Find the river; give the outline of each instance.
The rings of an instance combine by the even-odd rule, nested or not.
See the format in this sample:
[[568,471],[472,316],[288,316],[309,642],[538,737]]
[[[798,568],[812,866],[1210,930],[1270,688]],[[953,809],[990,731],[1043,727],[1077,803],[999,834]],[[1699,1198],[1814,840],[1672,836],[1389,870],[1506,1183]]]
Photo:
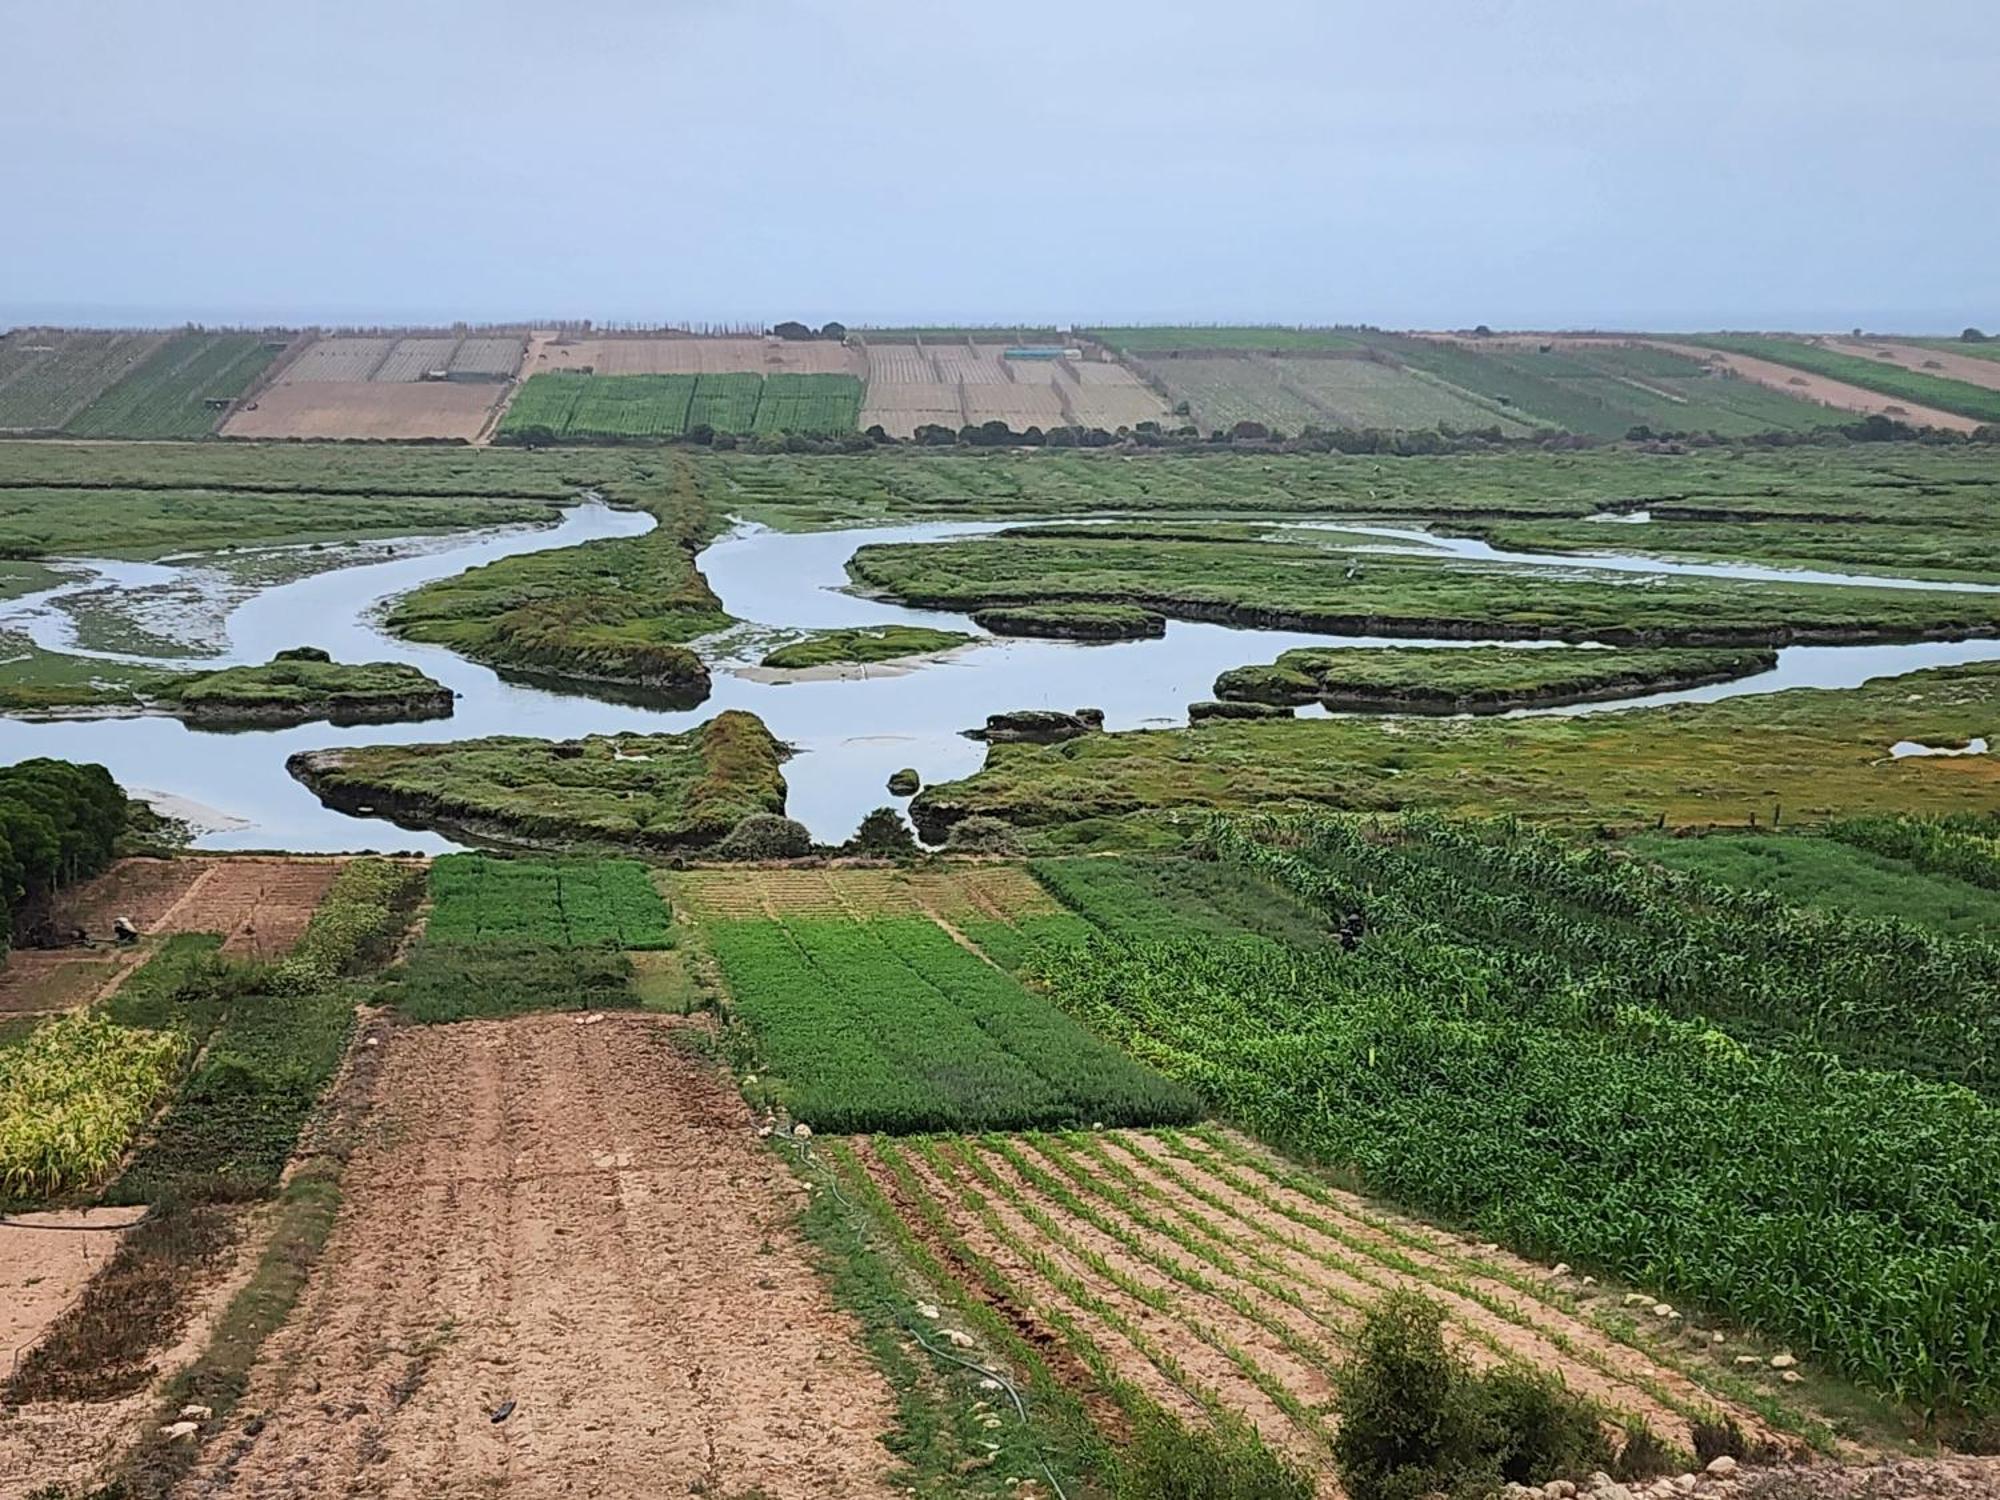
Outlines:
[[[907,622],[978,633],[965,616],[902,607],[845,593],[847,558],[869,543],[933,541],[999,531],[1020,521],[919,524],[796,534],[742,525],[706,548],[699,561],[728,614],[747,624],[701,647],[716,663],[713,695],[695,711],[665,711],[514,683],[447,650],[397,640],[378,625],[384,603],[420,585],[502,557],[648,531],[654,519],[593,501],[568,508],[555,526],[410,540],[393,559],[330,570],[224,602],[225,648],[173,666],[262,662],[284,647],[311,643],[346,661],[398,660],[420,667],[458,694],[454,718],[424,723],[215,733],[160,716],[43,721],[0,719],[0,763],[40,754],[103,763],[128,788],[178,799],[216,814],[196,839],[201,848],[336,851],[369,848],[440,852],[456,846],[442,836],[333,812],[284,771],[285,757],[298,750],[353,744],[453,740],[507,733],[551,737],[686,729],[729,707],[753,711],[798,752],[786,764],[790,812],[827,843],[844,839],[870,808],[903,804],[884,789],[891,772],[913,766],[927,783],[967,776],[982,764],[985,747],[959,733],[1002,709],[1099,707],[1110,731],[1183,724],[1189,702],[1207,698],[1219,672],[1308,645],[1468,647],[1480,642],[1350,638],[1171,621],[1164,638],[1093,645],[991,638],[911,670],[874,668],[837,680],[770,682],[744,670],[761,633]],[[1928,667],[2000,659],[2000,640],[1783,649],[1776,670],[1727,684],[1540,712],[1601,712],[1806,686],[1837,688]],[[26,632],[49,649],[73,649],[62,599],[95,586],[170,586],[175,564],[75,563],[91,576],[0,605],[0,629]],[[1608,560],[1623,574],[1719,570],[1719,576],[1878,585],[1891,580],[1713,564],[1674,565],[1616,553]],[[1605,558],[1498,553],[1482,561],[1574,571],[1605,565]],[[1469,556],[1466,542],[1382,527],[1384,542]]]

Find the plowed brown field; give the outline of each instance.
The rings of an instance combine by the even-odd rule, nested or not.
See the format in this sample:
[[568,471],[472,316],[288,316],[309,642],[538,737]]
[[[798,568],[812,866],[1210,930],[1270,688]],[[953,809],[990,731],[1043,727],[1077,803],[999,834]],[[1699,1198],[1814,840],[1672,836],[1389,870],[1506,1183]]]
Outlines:
[[[338,859],[245,858],[188,858],[120,860],[105,873],[62,894],[52,909],[52,924],[60,931],[80,927],[94,944],[109,945],[115,917],[128,916],[148,940],[177,933],[212,932],[224,936],[223,952],[262,960],[281,956],[292,948],[341,866]],[[152,941],[129,948],[102,946],[13,951],[0,971],[0,1015],[56,1012],[88,1003],[153,949]]]
[[886,1497],[892,1460],[877,1438],[894,1420],[893,1398],[813,1273],[792,1223],[802,1189],[757,1138],[743,1102],[725,1081],[675,1046],[682,1022],[630,1015],[537,1017],[393,1031],[376,1081],[373,1109],[344,1178],[344,1209],[291,1322],[268,1342],[235,1423],[210,1441],[184,1495],[649,1496]]
[[[1336,1428],[1334,1375],[1369,1304],[1389,1290],[1412,1286],[1445,1306],[1450,1337],[1477,1366],[1511,1359],[1554,1371],[1625,1424],[1641,1419],[1661,1438],[1690,1450],[1693,1419],[1724,1412],[1754,1439],[1789,1445],[1761,1416],[1697,1380],[1702,1355],[1667,1361],[1590,1314],[1593,1287],[1418,1222],[1393,1216],[1285,1167],[1252,1143],[1229,1134],[1110,1131],[1048,1137],[852,1143],[873,1180],[910,1226],[975,1286],[1009,1288],[1008,1317],[1042,1343],[1072,1344],[1077,1330],[1114,1371],[1193,1424],[1218,1402],[1248,1418],[1269,1443],[1320,1476],[1323,1493],[1337,1495],[1329,1447]],[[1706,1354],[1714,1337],[1661,1321]]]

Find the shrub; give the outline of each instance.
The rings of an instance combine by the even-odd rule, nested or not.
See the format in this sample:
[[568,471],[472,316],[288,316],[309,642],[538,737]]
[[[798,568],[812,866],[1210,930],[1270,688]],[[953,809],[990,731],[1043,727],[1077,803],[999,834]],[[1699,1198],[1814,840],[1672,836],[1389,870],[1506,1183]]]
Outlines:
[[1682,1466],[1679,1455],[1644,1423],[1639,1423],[1631,1428],[1611,1471],[1618,1480],[1637,1480],[1673,1472]]
[[1703,1467],[1718,1457],[1727,1456],[1740,1461],[1747,1457],[1747,1444],[1743,1433],[1734,1421],[1726,1418],[1708,1420],[1697,1420],[1692,1423],[1692,1435],[1698,1468]]
[[1142,1424],[1118,1463],[1116,1500],[1310,1500],[1316,1492],[1310,1478],[1270,1451],[1248,1423],[1234,1423],[1219,1430],[1192,1430],[1161,1414]]
[[269,988],[278,995],[302,995],[326,986],[363,963],[382,956],[421,890],[426,873],[420,863],[361,858],[345,866],[314,913],[305,932],[291,954],[272,967]]
[[876,809],[865,816],[857,830],[844,847],[846,853],[862,856],[895,859],[908,859],[917,855],[918,847],[909,826],[895,809],[885,807]]
[[950,852],[1019,855],[1024,848],[1018,832],[1013,825],[1000,818],[984,815],[971,815],[951,825],[944,846]]
[[893,795],[902,796],[914,795],[921,787],[921,779],[918,772],[913,768],[902,768],[891,774],[887,782],[887,788]]
[[803,824],[777,814],[755,813],[742,818],[715,847],[714,852],[719,858],[735,860],[764,860],[796,858],[811,854],[813,846],[810,833]]
[[[1333,1445],[1342,1483],[1353,1500],[1415,1500],[1421,1496],[1496,1488],[1504,1481],[1535,1485],[1588,1472],[1610,1462],[1610,1448],[1595,1410],[1550,1375],[1505,1364],[1480,1376],[1445,1344],[1442,1308],[1421,1294],[1397,1291],[1370,1309],[1355,1354],[1339,1376],[1341,1426]],[[1662,1472],[1673,1461],[1671,1452],[1643,1425],[1634,1429],[1624,1451],[1633,1458],[1630,1478]]]
[[1568,1392],[1556,1378],[1541,1372],[1503,1366],[1488,1372],[1481,1382],[1486,1430],[1499,1443],[1494,1453],[1502,1479],[1526,1485],[1543,1485],[1552,1479],[1602,1469],[1611,1462],[1611,1448],[1595,1412]]
[[1355,1353],[1339,1374],[1338,1385],[1341,1425],[1332,1445],[1341,1480],[1352,1500],[1414,1500],[1437,1491],[1456,1489],[1479,1476],[1481,1449],[1481,1414],[1469,1388],[1469,1371],[1444,1343],[1441,1307],[1418,1294],[1398,1291],[1382,1298],[1368,1313]]

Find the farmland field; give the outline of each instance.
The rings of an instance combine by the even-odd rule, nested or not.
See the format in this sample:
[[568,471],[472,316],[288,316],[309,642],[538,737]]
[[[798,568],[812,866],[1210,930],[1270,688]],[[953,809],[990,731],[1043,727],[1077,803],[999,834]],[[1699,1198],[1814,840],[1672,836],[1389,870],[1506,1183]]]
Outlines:
[[149,333],[96,333],[41,329],[17,329],[0,338],[0,431],[54,432],[61,429],[115,382],[139,367],[165,341],[165,335]]
[[775,374],[767,377],[759,398],[753,430],[761,434],[792,433],[810,435],[847,433],[855,430],[863,396],[862,382],[852,376],[841,374]]
[[256,335],[188,334],[170,340],[95,400],[64,427],[66,432],[80,437],[185,438],[205,436],[217,426],[224,412],[209,403],[230,403],[243,394],[278,353],[280,347]]
[[[1051,949],[1038,970],[1065,1007],[1172,1074],[1194,1078],[1239,1121],[1307,1155],[1351,1167],[1373,1187],[1540,1255],[1560,1255],[1729,1311],[1889,1395],[1938,1411],[1979,1414],[2000,1399],[1986,1331],[2000,1310],[1977,1224],[1999,1139],[1989,1097],[1992,947],[1783,906],[1498,826],[1310,819],[1214,828],[1215,847],[1338,915],[1364,914],[1367,939],[1338,961],[1191,942],[1142,951]],[[1910,1286],[1949,1286],[1946,1300],[1908,1299]]]
[[222,427],[223,437],[246,439],[287,439],[474,440],[485,428],[504,387],[488,382],[392,382],[361,379],[339,381],[330,376],[303,381],[286,380],[262,390],[253,400],[238,406]]
[[1091,336],[1117,352],[1143,356],[1174,351],[1284,352],[1294,350],[1347,350],[1361,347],[1361,341],[1353,335],[1332,329],[1262,325],[1254,326],[1112,327],[1087,329]]
[[847,375],[775,374],[767,377],[743,374],[583,374],[536,373],[524,383],[501,421],[498,435],[505,441],[570,438],[589,442],[675,438],[701,423],[722,432],[837,434],[854,430],[861,403],[862,383]]
[[1765,360],[1876,391],[1885,396],[1987,423],[2000,422],[2000,390],[1868,357],[1814,341],[1745,335],[1700,335],[1687,342]]

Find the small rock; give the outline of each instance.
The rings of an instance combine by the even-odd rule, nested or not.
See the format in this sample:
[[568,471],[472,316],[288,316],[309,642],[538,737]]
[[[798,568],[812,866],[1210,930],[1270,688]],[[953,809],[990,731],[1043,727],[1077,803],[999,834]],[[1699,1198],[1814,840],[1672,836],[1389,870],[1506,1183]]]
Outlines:
[[1002,1388],[1000,1382],[989,1377],[981,1379],[978,1383],[979,1390],[997,1391]]
[[959,1348],[971,1348],[974,1342],[969,1335],[957,1330],[945,1330],[944,1335],[947,1341]]
[[1788,1353],[1781,1353],[1770,1357],[1769,1364],[1771,1368],[1782,1370],[1795,1366],[1797,1362],[1794,1356]]
[[1597,1283],[1595,1276],[1585,1275],[1581,1280],[1581,1284],[1585,1286],[1593,1286]]
[[981,1425],[989,1430],[997,1429],[1003,1425],[1002,1418],[996,1415],[991,1415],[982,1419]]
[[362,1043],[364,1048],[376,1048],[380,1046],[380,1038],[373,1036],[365,1037]]
[[1593,1491],[1600,1491],[1609,1486],[1614,1482],[1611,1476],[1603,1471],[1594,1471],[1587,1476],[1586,1485]]
[[1654,1316],[1662,1318],[1670,1318],[1675,1316],[1675,1310],[1667,1303],[1662,1302],[1653,1304],[1651,1310]]
[[1711,1342],[1716,1345],[1722,1345],[1725,1341],[1725,1335],[1720,1331],[1714,1331],[1711,1336]]
[[199,1430],[199,1423],[191,1420],[184,1420],[164,1425],[158,1428],[159,1435],[171,1441],[194,1438]]
[[1803,1376],[1796,1370],[1786,1370],[1780,1373],[1780,1378],[1784,1383],[1791,1384],[1801,1383]]
[[1627,1293],[1623,1299],[1623,1305],[1628,1307],[1650,1303],[1653,1299],[1643,1293]]
[[769,1138],[773,1133],[773,1126],[767,1123],[758,1127],[756,1133],[759,1138]]
[[1739,1366],[1750,1365],[1760,1365],[1764,1362],[1761,1357],[1756,1355],[1739,1355],[1734,1358],[1734,1363]]
[[1675,1477],[1672,1483],[1674,1490],[1678,1493],[1685,1494],[1694,1492],[1699,1484],[1696,1476],[1692,1474],[1683,1474]]
[[182,1407],[178,1414],[180,1420],[206,1421],[213,1418],[213,1408],[207,1405],[191,1403]]
[[792,1133],[795,1138],[803,1140],[812,1138],[812,1131],[809,1125],[803,1122],[797,1122],[792,1128]]
[[744,1082],[744,1086],[749,1087],[754,1087],[757,1083],[757,1076],[753,1074],[745,1075]]
[[1498,1252],[1501,1246],[1496,1242],[1488,1242],[1479,1246],[1480,1250],[1484,1253],[1490,1254]]
[[1635,1500],[1629,1487],[1621,1483],[1613,1482],[1602,1489],[1599,1493],[1602,1500]]
[[919,1315],[928,1320],[936,1320],[940,1315],[940,1311],[936,1305],[924,1302],[915,1303],[915,1309]]
[[1738,1466],[1737,1461],[1729,1455],[1722,1455],[1714,1459],[1706,1466],[1705,1473],[1715,1478],[1726,1478],[1735,1473]]
[[1558,1263],[1551,1269],[1550,1275],[1558,1277],[1568,1275],[1571,1269],[1567,1263]]
[[1563,1478],[1551,1481],[1543,1487],[1543,1493],[1551,1500],[1570,1500],[1577,1494],[1577,1485]]

